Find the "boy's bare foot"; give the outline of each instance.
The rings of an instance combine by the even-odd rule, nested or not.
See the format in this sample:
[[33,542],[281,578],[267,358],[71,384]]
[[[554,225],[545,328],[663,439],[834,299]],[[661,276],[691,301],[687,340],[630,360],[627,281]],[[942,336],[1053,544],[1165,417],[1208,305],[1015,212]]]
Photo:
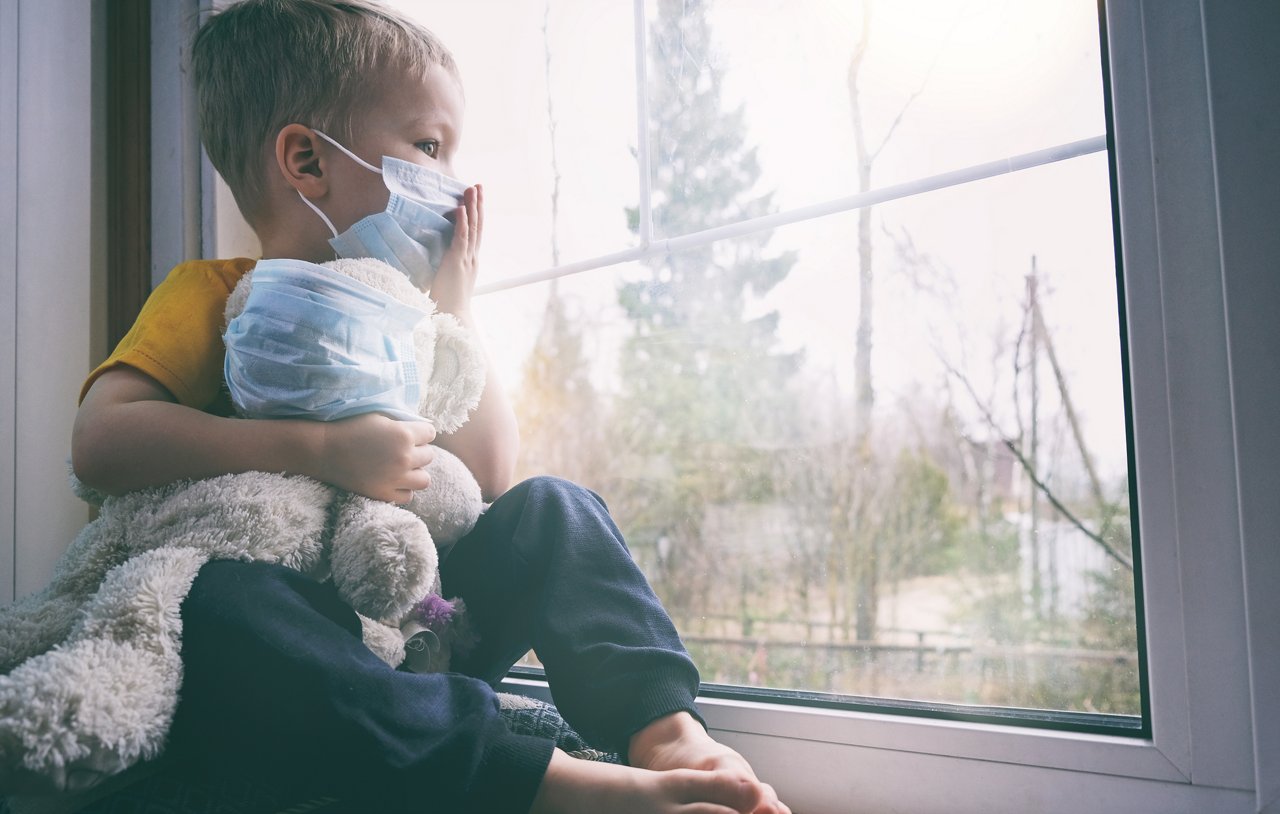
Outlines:
[[750,814],[761,809],[761,785],[731,772],[681,769],[658,771],[575,759],[556,748],[531,808],[530,814],[674,814]]
[[633,766],[661,772],[684,769],[728,774],[748,781],[759,790],[759,798],[754,809],[747,809],[754,814],[790,814],[790,809],[779,801],[773,787],[759,781],[748,762],[737,752],[714,740],[694,718],[686,712],[678,712],[656,720],[634,734],[629,743],[628,762]]

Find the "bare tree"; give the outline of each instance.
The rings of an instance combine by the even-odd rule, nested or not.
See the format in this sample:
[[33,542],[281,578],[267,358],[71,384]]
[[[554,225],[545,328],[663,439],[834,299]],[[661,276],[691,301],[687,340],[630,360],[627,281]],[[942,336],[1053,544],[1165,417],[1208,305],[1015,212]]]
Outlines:
[[[846,472],[844,500],[832,509],[833,542],[844,550],[833,553],[833,560],[840,560],[849,570],[856,582],[856,632],[858,641],[868,641],[875,636],[878,597],[879,541],[868,527],[863,507],[869,504],[865,494],[872,455],[870,440],[875,393],[872,375],[874,280],[871,224],[873,211],[871,206],[858,211],[857,243],[859,296],[854,365],[855,379],[854,434],[851,445],[846,449],[841,467]],[[919,87],[908,98],[874,147],[867,134],[860,84],[865,59],[871,43],[872,1],[866,0],[862,6],[861,30],[849,63],[847,78],[857,171],[858,193],[865,193],[871,189],[873,167],[915,101],[922,93],[932,71],[932,64]]]

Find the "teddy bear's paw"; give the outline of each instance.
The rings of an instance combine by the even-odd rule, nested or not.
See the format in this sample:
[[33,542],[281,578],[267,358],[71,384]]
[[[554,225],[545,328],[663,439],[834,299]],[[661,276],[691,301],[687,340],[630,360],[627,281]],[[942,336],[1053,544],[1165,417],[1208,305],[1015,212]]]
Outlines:
[[365,616],[357,614],[362,627],[362,639],[367,648],[392,668],[399,668],[405,659],[405,642],[400,630],[390,625],[375,621]]
[[169,653],[108,639],[80,639],[26,661],[7,676],[0,676],[0,787],[7,792],[49,793],[82,791],[140,761],[154,757],[162,747],[175,708],[182,667],[176,648]]
[[412,608],[419,598],[433,590],[438,580],[436,549],[426,525],[415,515],[395,505],[352,495],[339,509],[330,551],[330,566],[334,583],[345,600],[359,613],[376,620],[394,624]]
[[445,548],[455,543],[474,527],[483,509],[483,502],[480,488],[474,477],[461,460],[446,450],[435,448],[432,463],[426,468],[432,482],[429,488],[415,492],[406,508],[425,523],[437,547]]

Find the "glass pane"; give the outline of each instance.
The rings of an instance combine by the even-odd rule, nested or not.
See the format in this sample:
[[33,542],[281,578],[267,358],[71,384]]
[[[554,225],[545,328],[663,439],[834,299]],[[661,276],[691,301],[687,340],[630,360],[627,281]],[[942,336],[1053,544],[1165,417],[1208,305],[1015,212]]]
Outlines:
[[[649,99],[656,233],[678,235],[777,210],[789,209],[1099,135],[1105,132],[1096,3],[1077,0],[976,0],[959,4],[950,0],[746,0],[716,3],[687,0],[650,0]],[[684,205],[681,191],[709,178],[754,192],[737,206],[709,209]]]
[[[391,4],[423,23],[442,39],[458,61],[467,99],[462,147],[456,165],[463,180],[485,185],[486,205],[483,281],[487,282],[618,251],[636,245],[624,210],[638,199],[638,171],[634,153],[636,134],[634,19],[631,3],[602,3],[591,0],[514,3],[509,0],[470,0],[466,4],[395,0]],[[555,160],[553,164],[551,128],[554,121]],[[552,109],[548,112],[548,72]]]
[[638,559],[676,620],[708,682],[925,701],[1138,715],[1140,711],[1124,405],[1106,156],[1093,155],[897,202],[866,213],[855,212],[480,299],[495,356],[505,360],[523,424],[523,474],[556,473],[585,483],[605,497]]

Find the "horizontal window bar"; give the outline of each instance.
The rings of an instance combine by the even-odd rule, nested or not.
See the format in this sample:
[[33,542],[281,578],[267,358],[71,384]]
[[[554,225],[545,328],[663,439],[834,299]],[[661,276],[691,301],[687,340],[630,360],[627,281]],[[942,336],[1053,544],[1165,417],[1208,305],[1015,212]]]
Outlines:
[[643,260],[749,234],[770,230],[782,226],[866,207],[1104,151],[1106,147],[1105,135],[1077,141],[845,197],[684,235],[655,241],[626,250],[518,276],[477,287],[476,294],[488,294],[628,262]]

